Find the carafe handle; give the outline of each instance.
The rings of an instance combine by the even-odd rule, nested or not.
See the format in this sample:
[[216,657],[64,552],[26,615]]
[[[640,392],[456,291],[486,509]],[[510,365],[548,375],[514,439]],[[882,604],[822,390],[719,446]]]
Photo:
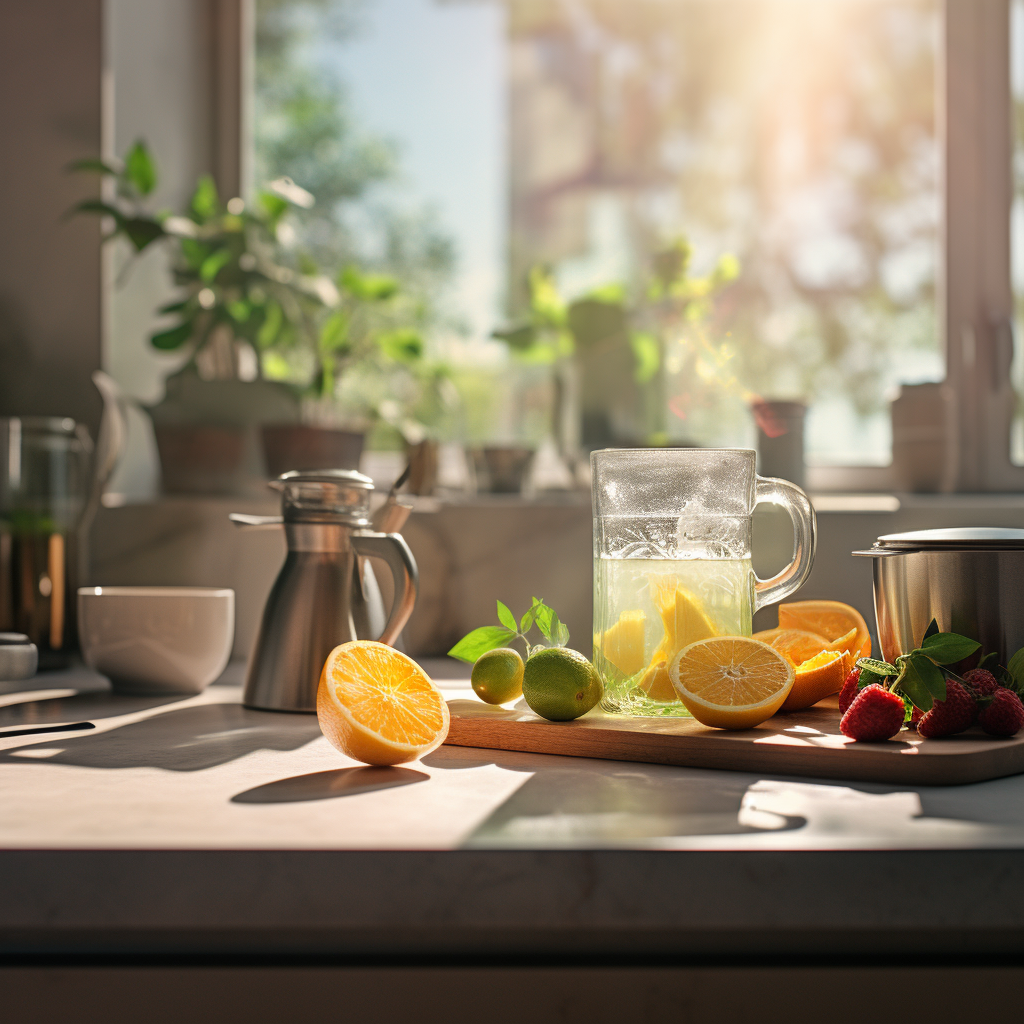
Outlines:
[[806,493],[792,482],[776,478],[765,478],[758,476],[756,480],[755,503],[767,502],[783,507],[789,514],[794,530],[794,544],[792,561],[776,575],[767,580],[755,579],[754,612],[769,604],[779,602],[797,590],[805,581],[811,571],[816,545],[816,520],[814,510]]
[[403,537],[397,533],[376,533],[365,532],[351,534],[352,548],[358,556],[378,558],[386,562],[391,571],[394,583],[394,597],[390,613],[379,641],[385,644],[392,645],[402,631],[414,608],[418,585],[418,569],[411,551]]

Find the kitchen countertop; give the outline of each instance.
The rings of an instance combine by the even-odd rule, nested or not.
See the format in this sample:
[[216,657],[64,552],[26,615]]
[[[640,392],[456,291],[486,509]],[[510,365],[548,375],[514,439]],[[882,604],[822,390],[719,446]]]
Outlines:
[[[259,713],[239,706],[242,665],[233,663],[219,682],[195,698],[115,696],[102,678],[82,668],[39,676],[29,684],[0,684],[0,728],[91,720],[95,731],[0,737],[0,946],[6,955],[141,952],[400,955],[444,952],[480,956],[543,950],[655,956],[873,954],[898,942],[907,956],[926,955],[955,941],[966,957],[1024,953],[1024,776],[961,787],[917,789],[446,747],[407,767],[371,768],[348,761],[325,742],[313,716]],[[427,664],[450,696],[466,696],[468,681],[449,678],[451,665]],[[942,879],[942,900],[909,897],[912,880]]]

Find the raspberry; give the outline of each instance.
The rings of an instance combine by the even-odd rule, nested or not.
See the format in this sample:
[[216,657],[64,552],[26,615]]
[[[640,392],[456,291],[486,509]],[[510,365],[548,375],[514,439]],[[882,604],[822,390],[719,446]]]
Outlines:
[[1007,737],[1015,735],[1024,725],[1024,705],[1014,692],[1005,688],[999,688],[990,698],[986,698],[982,709],[978,715],[978,721],[984,731],[992,736]]
[[858,694],[859,690],[859,681],[861,672],[860,668],[855,666],[847,676],[839,695],[839,709],[841,715],[845,715],[851,705]]
[[963,679],[976,699],[991,696],[999,689],[999,685],[993,674],[985,669],[975,668],[964,674]]
[[860,691],[841,720],[840,731],[848,737],[858,741],[874,742],[887,740],[895,735],[902,729],[904,720],[904,703],[900,696],[885,689],[877,684],[871,684]]
[[956,681],[949,678],[946,683],[946,700],[936,701],[931,710],[923,715],[918,725],[918,733],[927,738],[938,738],[967,730],[977,717],[977,705],[969,690]]

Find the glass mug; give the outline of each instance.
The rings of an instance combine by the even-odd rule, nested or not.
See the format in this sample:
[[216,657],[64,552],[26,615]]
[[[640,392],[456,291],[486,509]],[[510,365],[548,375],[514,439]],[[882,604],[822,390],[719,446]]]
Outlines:
[[[669,667],[676,654],[689,643],[713,635],[751,635],[753,612],[795,592],[807,578],[812,566],[816,534],[815,516],[806,493],[786,480],[759,477],[755,472],[756,451],[743,449],[605,449],[591,454],[594,546],[594,661],[605,681],[604,711],[630,715],[687,715],[670,682]],[[758,580],[751,566],[751,525],[754,506],[762,501],[780,505],[789,513],[794,528],[794,554],[791,563],[769,580]]]

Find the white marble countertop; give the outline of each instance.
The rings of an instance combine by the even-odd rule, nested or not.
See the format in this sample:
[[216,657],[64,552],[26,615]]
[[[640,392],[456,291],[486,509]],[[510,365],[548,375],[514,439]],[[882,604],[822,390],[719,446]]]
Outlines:
[[[0,736],[0,866],[7,896],[0,904],[0,949],[111,948],[248,949],[427,948],[446,943],[474,950],[549,942],[677,949],[818,947],[826,933],[835,948],[858,949],[902,929],[902,940],[923,950],[955,933],[970,945],[1024,948],[1024,886],[1018,866],[1024,849],[1024,776],[961,787],[909,789],[442,746],[421,762],[390,769],[363,767],[344,758],[323,740],[314,717],[250,711],[239,706],[241,666],[234,664],[220,682],[195,698],[159,699],[113,695],[103,680],[83,669],[37,677],[32,684],[0,684],[0,730],[52,723],[95,722],[90,732]],[[908,898],[908,877],[964,878],[962,889],[940,902]],[[453,696],[466,696],[466,680],[440,680]]]

